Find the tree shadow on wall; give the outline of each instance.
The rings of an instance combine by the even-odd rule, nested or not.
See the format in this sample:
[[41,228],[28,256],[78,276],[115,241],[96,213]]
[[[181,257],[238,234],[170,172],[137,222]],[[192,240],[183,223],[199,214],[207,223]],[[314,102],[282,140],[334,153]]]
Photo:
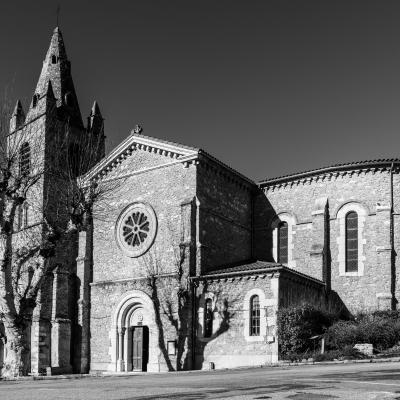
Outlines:
[[[192,323],[196,333],[202,331],[202,327],[197,318],[197,312],[192,315],[193,307],[195,307],[197,311],[202,295],[206,289],[206,285],[203,286],[203,292],[193,297],[191,295],[191,290],[180,287],[175,293],[172,292],[173,297],[164,300],[160,298],[161,290],[161,286],[158,281],[159,277],[154,276],[149,279],[149,286],[151,290],[151,298],[154,305],[155,319],[158,329],[158,345],[169,371],[180,370],[195,369],[199,366],[201,367],[204,360],[204,352],[207,345],[225,332],[227,332],[231,325],[231,321],[237,312],[231,310],[231,306],[236,300],[229,302],[227,298],[220,300],[218,298],[218,293],[214,293],[216,301],[213,314],[217,313],[219,322],[218,328],[214,331],[210,337],[203,341],[198,340],[197,335],[192,334]],[[163,315],[167,318],[174,330],[177,339],[176,344],[176,355],[174,356],[169,354],[166,344],[166,334],[163,322]]]
[[[216,310],[219,316],[220,324],[217,330],[212,332],[211,336],[207,338],[201,337],[196,336],[196,344],[195,349],[196,353],[195,364],[196,369],[200,369],[203,367],[203,363],[205,359],[204,355],[206,347],[215,339],[220,336],[224,333],[228,331],[231,326],[231,319],[235,316],[236,312],[229,310],[229,301],[225,298],[222,302],[222,310]],[[197,327],[196,331],[199,332],[204,331],[204,324],[202,327],[197,320]],[[212,313],[215,314],[215,308]]]
[[158,345],[166,363],[166,365],[169,371],[174,371],[175,369],[170,359],[167,348],[165,344],[165,336],[164,331],[161,314],[161,305],[159,291],[160,291],[159,287],[157,280],[160,279],[156,276],[150,276],[148,279],[148,283],[150,290],[150,296],[153,302],[155,318],[155,321],[158,328]]

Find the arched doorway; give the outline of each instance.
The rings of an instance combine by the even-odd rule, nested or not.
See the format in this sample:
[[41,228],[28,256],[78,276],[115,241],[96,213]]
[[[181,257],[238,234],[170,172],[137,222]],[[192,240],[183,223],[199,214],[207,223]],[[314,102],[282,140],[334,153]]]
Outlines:
[[136,326],[130,327],[131,333],[131,352],[128,348],[128,355],[132,357],[131,366],[131,371],[147,371],[148,355],[148,348],[149,344],[148,342],[149,332],[147,326]]
[[144,292],[137,290],[133,290],[124,295],[116,308],[113,316],[111,336],[111,363],[108,370],[121,372],[138,371],[159,371],[158,356],[159,352],[158,341],[158,328],[155,323],[153,303],[149,296]]

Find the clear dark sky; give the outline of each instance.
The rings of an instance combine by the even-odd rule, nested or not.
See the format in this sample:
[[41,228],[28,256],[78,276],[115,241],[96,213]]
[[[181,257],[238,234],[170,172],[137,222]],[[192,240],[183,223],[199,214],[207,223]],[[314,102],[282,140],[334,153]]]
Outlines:
[[[348,161],[376,158],[400,157],[400,1],[366,0],[266,1],[117,0],[109,1],[61,0],[60,25],[72,65],[72,72],[83,116],[87,116],[94,98],[98,101],[105,119],[109,150],[127,136],[136,123],[142,124],[145,134],[203,148],[242,173],[256,180]],[[33,92],[56,20],[57,1],[51,0],[0,1],[0,91],[11,87],[13,98],[22,98],[25,107]]]

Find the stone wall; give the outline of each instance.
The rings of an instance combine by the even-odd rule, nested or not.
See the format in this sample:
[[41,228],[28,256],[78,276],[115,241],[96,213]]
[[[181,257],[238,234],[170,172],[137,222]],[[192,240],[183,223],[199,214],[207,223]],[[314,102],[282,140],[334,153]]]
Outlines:
[[200,239],[202,251],[202,272],[204,273],[217,267],[250,259],[252,255],[252,191],[254,187],[228,170],[209,161],[203,161],[198,168],[197,183],[197,194],[200,204]]
[[[155,156],[154,168],[143,173],[126,175],[130,171],[137,171],[142,165],[137,166],[129,160],[131,170],[124,170],[124,161],[118,166],[122,171],[113,173],[120,178],[113,181],[109,197],[106,204],[99,204],[94,213],[93,254],[93,282],[91,286],[91,316],[90,320],[91,344],[91,370],[129,370],[133,367],[129,362],[131,355],[126,353],[123,362],[119,357],[117,350],[122,337],[125,342],[125,351],[130,352],[130,327],[140,322],[149,328],[149,361],[147,367],[148,371],[161,371],[191,368],[190,348],[191,314],[190,296],[184,283],[195,260],[192,253],[195,252],[193,210],[195,203],[196,166],[172,162],[167,156],[161,161],[159,155],[141,151],[140,157],[133,157],[137,161],[146,159],[145,166],[150,167]],[[154,242],[148,251],[136,257],[130,257],[121,250],[116,237],[116,225],[119,216],[125,208],[134,203],[143,203],[151,206],[155,213],[158,227]],[[133,316],[118,325],[113,319],[126,296],[132,294],[131,305]],[[177,351],[175,355],[168,354],[168,341],[176,343]],[[134,316],[143,308],[143,321],[137,321]],[[160,167],[160,161],[172,164]],[[155,277],[155,286],[151,284],[151,277]]]
[[[135,314],[122,322],[123,327],[127,329],[131,326],[142,323],[149,328],[149,356],[146,370],[152,372],[187,369],[191,368],[191,334],[191,303],[188,297],[179,299],[177,288],[179,281],[175,275],[170,277],[160,277],[153,281],[146,279],[134,279],[123,282],[96,283],[92,284],[92,299],[91,328],[92,337],[91,346],[96,351],[92,351],[91,362],[91,370],[130,371],[133,365],[129,365],[131,354],[127,349],[130,338],[124,337],[124,347],[120,353],[124,354],[122,366],[121,365],[122,360],[118,355],[118,339],[116,339],[121,323],[117,323],[117,313],[124,299],[131,294],[137,299],[131,303],[132,312],[141,313],[143,320],[135,320]],[[168,341],[176,342],[176,355],[168,354]]]
[[[387,308],[391,306],[391,287],[392,281],[390,237],[390,172],[386,171],[368,171],[337,174],[328,177],[299,180],[272,187],[265,186],[265,197],[258,196],[256,209],[260,216],[256,232],[257,251],[260,257],[271,257],[273,244],[272,224],[274,220],[291,218],[291,230],[292,258],[287,264],[292,268],[318,279],[323,279],[322,254],[324,240],[323,205],[328,204],[330,241],[331,267],[330,275],[332,287],[351,311],[366,311],[379,308]],[[355,209],[359,215],[359,228],[361,235],[359,258],[359,271],[358,275],[344,273],[344,241],[343,232],[344,210]],[[398,211],[398,197],[400,193],[399,176],[394,174],[394,203],[395,221]],[[395,245],[399,249],[398,233],[400,225],[394,227],[396,240]],[[265,247],[259,245],[267,242]]]
[[[265,274],[260,276],[238,276],[229,278],[211,279],[203,280],[198,289],[197,306],[198,311],[197,318],[196,369],[208,368],[210,362],[214,363],[215,368],[226,368],[236,366],[262,365],[266,363],[277,361],[277,343],[275,339],[276,313],[278,290],[278,280],[270,275]],[[249,324],[250,312],[250,299],[253,294],[257,294],[260,299],[261,316],[260,336],[250,336]],[[213,332],[210,338],[204,337],[204,303],[207,298],[212,299],[213,309]]]
[[[181,203],[195,198],[195,167],[184,168],[182,164],[176,164],[168,167],[156,169],[145,173],[122,178],[112,183],[112,190],[108,199],[97,207],[94,212],[94,282],[131,278],[146,276],[150,273],[165,273],[174,272],[177,267],[177,255],[179,259],[179,246],[181,239]],[[115,225],[121,212],[128,206],[134,202],[147,203],[153,208],[157,218],[158,226],[157,233],[152,248],[143,256],[135,258],[126,256],[117,245],[115,234]],[[191,224],[190,219],[187,224]]]
[[[344,312],[343,305],[333,292],[328,294],[324,283],[282,266],[271,266],[257,272],[247,271],[245,264],[242,271],[223,273],[217,273],[194,279],[200,283],[197,289],[196,304],[197,315],[196,322],[196,368],[206,369],[210,367],[210,363],[214,363],[215,368],[227,368],[235,366],[251,366],[278,362],[278,345],[276,313],[279,308],[295,306],[305,303],[311,303],[320,308],[333,312]],[[250,332],[250,303],[253,295],[258,295],[260,306],[260,336],[252,336]],[[211,301],[213,320],[211,336],[205,337],[205,306],[207,299]]]

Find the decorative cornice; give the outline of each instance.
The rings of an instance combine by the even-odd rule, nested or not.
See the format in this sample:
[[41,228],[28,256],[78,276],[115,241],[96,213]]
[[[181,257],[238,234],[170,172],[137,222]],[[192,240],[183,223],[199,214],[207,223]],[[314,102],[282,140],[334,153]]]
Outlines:
[[400,168],[400,159],[382,159],[348,163],[344,164],[340,164],[328,167],[293,174],[264,180],[259,182],[259,187],[266,191],[284,187],[305,184],[310,184],[314,181],[327,181],[348,175],[349,176],[371,173],[390,171],[393,168],[394,173],[398,173]]
[[89,171],[79,179],[83,185],[92,180],[103,179],[106,175],[127,158],[135,151],[140,150],[165,156],[173,160],[181,159],[186,156],[193,156],[197,154],[198,149],[193,149],[157,139],[137,134],[131,134],[121,143],[107,156],[104,158]]
[[287,267],[283,265],[277,265],[277,266],[261,268],[260,269],[236,271],[230,272],[222,272],[209,274],[205,275],[201,275],[188,278],[194,282],[203,281],[226,280],[237,277],[238,278],[245,277],[257,279],[257,277],[265,278],[267,276],[271,278],[276,277],[276,278],[282,276],[289,277],[289,279],[295,279],[306,280],[313,284],[317,284],[321,286],[325,286],[325,283],[317,279]]
[[91,180],[105,180],[108,173],[114,169],[134,152],[139,150],[162,155],[166,157],[170,158],[170,162],[156,166],[140,170],[121,176],[114,178],[117,179],[150,171],[151,170],[166,167],[181,162],[186,169],[191,165],[202,165],[212,169],[216,173],[228,180],[237,183],[239,187],[247,190],[256,189],[257,185],[251,180],[209,154],[203,150],[174,143],[140,134],[133,133],[127,138],[88,172],[79,178],[80,185],[87,186]]

